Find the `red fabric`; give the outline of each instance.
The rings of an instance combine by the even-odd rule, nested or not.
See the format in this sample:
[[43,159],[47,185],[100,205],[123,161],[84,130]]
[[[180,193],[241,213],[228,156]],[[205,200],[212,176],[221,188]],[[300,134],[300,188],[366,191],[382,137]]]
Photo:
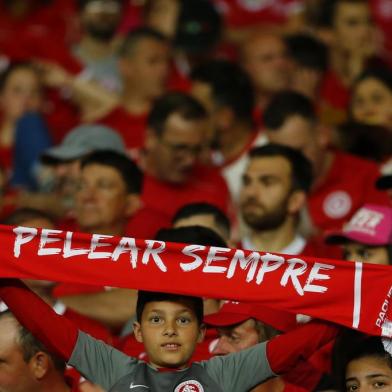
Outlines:
[[323,183],[314,190],[310,195],[308,204],[311,217],[315,226],[323,231],[328,230],[335,230],[341,228],[343,223],[349,220],[355,211],[367,203],[383,205],[391,205],[387,193],[376,189],[374,184],[379,175],[379,170],[376,164],[351,155],[335,151],[332,165]]
[[29,289],[20,281],[13,279],[0,279],[0,297],[7,305],[19,322],[24,326],[42,342],[47,348],[68,361],[71,355],[77,340],[78,330],[76,326],[65,317],[57,315],[51,307]]
[[146,207],[142,207],[133,217],[130,218],[126,228],[125,235],[130,236],[141,239],[154,239],[157,233],[160,229],[165,228],[171,227],[171,221],[166,214],[161,211]]
[[392,4],[390,0],[370,0],[369,2],[374,18],[375,23],[380,29],[383,35],[383,44],[385,53],[383,57],[392,65],[392,42],[390,38],[392,35]]
[[122,107],[116,107],[105,116],[96,121],[99,123],[111,127],[119,133],[122,137],[126,146],[130,150],[139,149],[143,147],[144,143],[147,118],[147,113],[140,115],[134,115],[128,112]]
[[216,206],[226,213],[229,209],[230,199],[229,193],[225,181],[217,169],[204,167],[197,167],[190,180],[187,184],[175,185],[167,182],[163,182],[149,175],[145,174],[143,187],[142,200],[145,206],[153,210],[158,211],[169,220],[173,217],[177,210],[186,204],[197,202],[207,202]]
[[68,47],[69,43],[76,39],[74,35],[75,28],[74,17],[76,12],[75,7],[75,2],[66,0],[54,0],[49,5],[37,7],[24,17],[11,17],[9,13],[5,10],[4,5],[0,3],[0,46],[3,52],[12,59],[17,60],[24,60],[34,58],[42,58],[55,61],[61,64],[68,69],[76,70],[78,66],[66,48]]
[[259,0],[255,0],[251,1],[247,0],[214,0],[219,9],[221,10],[225,20],[226,25],[230,27],[243,27],[262,24],[284,24],[288,19],[291,13],[290,11],[293,6],[301,5],[304,1],[292,0],[275,0],[271,1]]
[[[263,303],[270,307],[335,322],[368,333],[378,335],[389,333],[384,324],[389,319],[388,304],[392,295],[392,277],[389,266],[333,260],[279,255],[268,253],[172,243],[108,236],[95,235],[31,228],[0,226],[0,238],[2,246],[0,276],[39,279],[63,282],[104,285],[196,295],[209,298],[226,298],[239,301]],[[11,300],[10,296],[2,299],[7,303]],[[31,309],[36,309],[35,303],[31,302]],[[28,316],[33,316],[29,306]]]
[[313,237],[307,240],[306,245],[301,254],[303,256],[314,257],[325,258],[342,259],[343,257],[342,250],[340,246],[327,245],[324,240],[325,237],[319,236],[317,237]]
[[312,321],[292,331],[276,337],[267,343],[267,355],[271,369],[277,374],[283,374],[288,372],[303,359],[307,359],[318,349],[331,341],[337,336],[339,329],[335,326],[331,324],[322,323],[318,321]]

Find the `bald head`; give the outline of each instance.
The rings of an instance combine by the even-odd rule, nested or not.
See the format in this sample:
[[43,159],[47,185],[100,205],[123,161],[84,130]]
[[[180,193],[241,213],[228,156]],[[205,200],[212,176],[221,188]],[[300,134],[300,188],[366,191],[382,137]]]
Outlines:
[[258,94],[272,94],[289,87],[292,66],[287,54],[287,48],[283,39],[277,35],[261,33],[252,34],[244,44],[241,49],[241,61],[244,68],[250,76],[253,82],[255,88]]

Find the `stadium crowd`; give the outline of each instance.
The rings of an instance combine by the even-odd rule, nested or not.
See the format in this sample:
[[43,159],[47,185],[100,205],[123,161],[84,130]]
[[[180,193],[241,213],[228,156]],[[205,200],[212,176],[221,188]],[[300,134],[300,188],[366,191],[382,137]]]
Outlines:
[[[392,265],[392,0],[0,0],[0,224],[223,247],[387,265]],[[241,392],[370,391],[378,389],[392,391],[392,341],[388,349],[380,339],[261,304],[164,294],[156,292],[119,288],[26,279],[22,281],[0,278],[0,392],[118,392],[132,389],[165,392]],[[191,381],[180,378],[187,371]]]

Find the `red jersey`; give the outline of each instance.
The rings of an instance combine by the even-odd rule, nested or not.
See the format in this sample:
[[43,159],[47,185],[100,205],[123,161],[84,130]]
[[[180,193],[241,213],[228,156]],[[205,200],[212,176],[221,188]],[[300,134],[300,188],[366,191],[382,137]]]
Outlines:
[[315,226],[323,231],[340,229],[343,223],[349,220],[355,211],[362,206],[367,203],[386,205],[390,205],[389,199],[386,193],[376,189],[374,184],[379,175],[379,170],[377,165],[372,162],[362,159],[352,155],[340,152],[334,152],[333,163],[323,183],[311,192],[308,201],[309,211]]
[[302,11],[304,0],[214,0],[218,8],[221,12],[225,20],[225,24],[233,28],[243,27],[260,24],[285,24],[291,16]]
[[210,203],[220,208],[223,212],[227,213],[230,203],[230,199],[228,189],[224,179],[219,173],[217,169],[202,167],[197,167],[194,172],[191,179],[186,184],[173,184],[159,180],[145,173],[143,187],[142,200],[145,206],[161,213],[171,220],[178,209],[189,203],[198,202],[205,202]]
[[146,126],[147,122],[147,113],[139,115],[134,115],[127,111],[122,107],[118,106],[96,122],[110,127],[117,131],[122,137],[128,150],[137,150],[142,148],[144,144]]

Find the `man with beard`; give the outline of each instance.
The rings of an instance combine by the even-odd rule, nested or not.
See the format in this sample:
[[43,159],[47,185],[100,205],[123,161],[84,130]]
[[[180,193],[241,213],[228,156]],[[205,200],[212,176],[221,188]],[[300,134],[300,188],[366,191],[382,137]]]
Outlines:
[[84,67],[83,73],[83,77],[96,80],[106,88],[112,91],[119,91],[121,86],[117,63],[118,59],[115,53],[116,43],[114,36],[118,27],[121,18],[122,2],[119,0],[79,0],[81,25],[83,29],[83,33],[80,41],[70,49],[72,53]]
[[312,165],[300,152],[285,146],[269,144],[264,146],[252,149],[249,154],[249,161],[243,176],[243,183],[240,196],[240,209],[242,217],[249,230],[247,235],[242,238],[242,248],[252,250],[258,250],[288,254],[302,254],[306,253],[314,255],[314,249],[307,249],[307,240],[298,233],[300,211],[306,206],[306,196],[310,189],[312,181]]

